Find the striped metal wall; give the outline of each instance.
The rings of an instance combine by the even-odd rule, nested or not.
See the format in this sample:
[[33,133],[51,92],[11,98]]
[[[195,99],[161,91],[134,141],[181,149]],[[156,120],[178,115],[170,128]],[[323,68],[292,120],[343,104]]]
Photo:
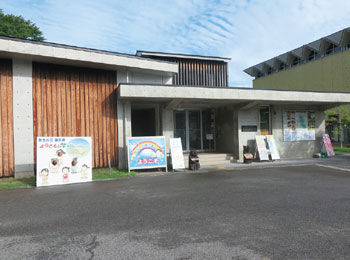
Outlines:
[[177,60],[179,67],[179,73],[174,76],[173,80],[173,84],[178,85],[208,86],[209,87],[228,87],[228,82],[227,63],[223,62],[206,61],[190,60],[184,60]]

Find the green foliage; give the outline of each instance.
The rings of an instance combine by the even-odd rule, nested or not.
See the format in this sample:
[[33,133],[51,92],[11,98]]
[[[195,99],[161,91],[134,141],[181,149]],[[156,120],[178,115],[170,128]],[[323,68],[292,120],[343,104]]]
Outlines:
[[337,129],[333,130],[333,134],[338,135],[339,135],[341,130],[344,129],[350,129],[350,105],[342,105],[344,106],[340,106],[333,109],[326,110],[325,113],[327,117],[327,124],[335,124],[339,127]]
[[25,20],[22,16],[17,16],[10,14],[6,14],[6,16],[0,8],[0,36],[8,36],[13,37],[38,41],[44,41],[45,39],[42,33],[38,27],[33,23],[29,20]]

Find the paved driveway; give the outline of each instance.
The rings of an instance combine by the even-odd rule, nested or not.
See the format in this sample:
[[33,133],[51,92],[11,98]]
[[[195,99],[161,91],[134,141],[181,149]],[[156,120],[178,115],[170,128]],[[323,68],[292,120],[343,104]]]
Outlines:
[[350,253],[350,172],[319,166],[304,166],[239,170],[199,173],[179,173],[148,177],[137,177],[113,181],[35,189],[0,191],[0,259],[153,259],[236,259],[349,259]]

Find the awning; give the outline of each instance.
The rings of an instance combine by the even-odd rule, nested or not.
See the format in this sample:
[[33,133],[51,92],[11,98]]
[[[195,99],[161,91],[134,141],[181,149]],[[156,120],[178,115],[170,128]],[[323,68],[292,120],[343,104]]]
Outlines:
[[253,88],[234,88],[232,87],[226,88],[183,86],[165,85],[139,84],[121,83],[118,88],[118,98],[122,100],[135,100],[149,102],[172,102],[173,104],[186,103],[194,105],[199,104],[226,105],[229,104],[247,104],[251,103],[260,104],[287,104],[310,105],[320,106],[320,110],[345,104],[350,104],[350,93],[327,92],[305,91],[283,90],[251,89]]

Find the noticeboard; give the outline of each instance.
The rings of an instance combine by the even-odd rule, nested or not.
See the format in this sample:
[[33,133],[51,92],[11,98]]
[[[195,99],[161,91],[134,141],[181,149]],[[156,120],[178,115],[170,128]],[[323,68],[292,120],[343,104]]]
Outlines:
[[331,140],[328,134],[322,134],[322,137],[323,143],[325,147],[327,154],[330,158],[330,156],[335,156],[335,153],[332,145]]
[[91,137],[37,137],[37,169],[36,186],[39,187],[44,186],[59,185],[92,181],[92,148]]
[[303,141],[316,140],[315,135],[315,111],[301,111],[289,110],[287,111],[283,111],[283,133],[285,142],[290,141]]
[[167,168],[166,148],[164,136],[155,136],[151,137],[132,137],[128,138],[128,165],[129,171],[133,169],[161,168]]
[[181,138],[170,138],[170,150],[171,154],[172,168],[175,169],[184,169],[185,167],[185,166],[182,147]]

